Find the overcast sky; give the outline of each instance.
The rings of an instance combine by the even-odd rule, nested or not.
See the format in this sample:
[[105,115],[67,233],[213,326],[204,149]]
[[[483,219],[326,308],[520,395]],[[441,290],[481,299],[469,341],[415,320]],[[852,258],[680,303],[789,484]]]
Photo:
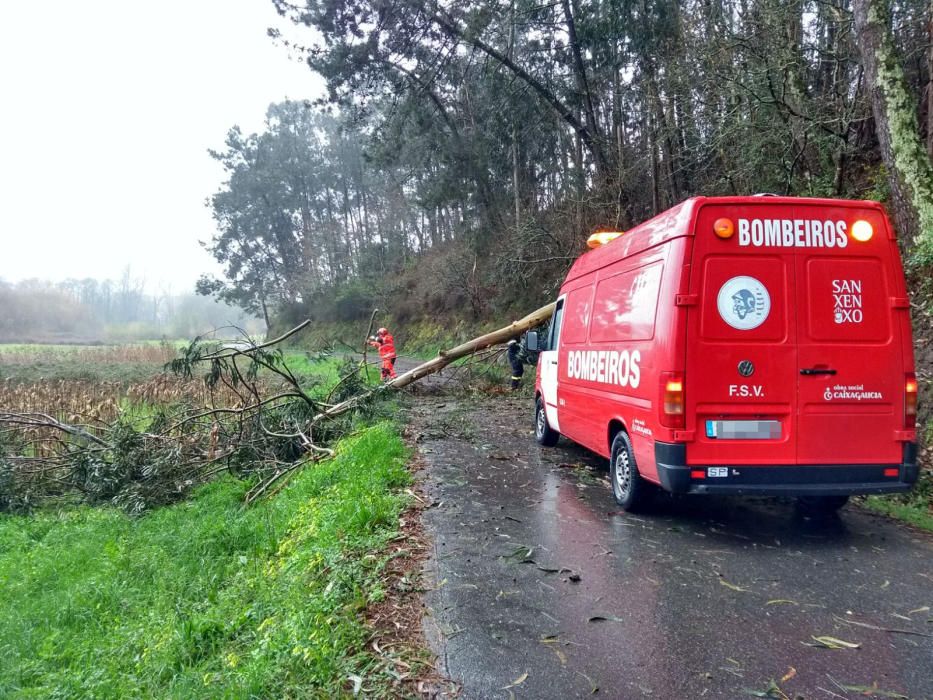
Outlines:
[[15,281],[32,277],[59,280],[70,277],[119,278],[126,264],[153,289],[169,284],[175,291],[189,290],[202,271],[217,272],[211,257],[197,243],[211,238],[215,226],[203,201],[221,185],[224,171],[206,154],[209,147],[221,148],[228,128],[237,123],[246,131],[260,130],[268,103],[286,98],[302,99],[322,94],[321,80],[267,37],[266,28],[274,25],[294,37],[298,31],[277,17],[270,0],[41,0],[0,2],[0,243],[0,279]]

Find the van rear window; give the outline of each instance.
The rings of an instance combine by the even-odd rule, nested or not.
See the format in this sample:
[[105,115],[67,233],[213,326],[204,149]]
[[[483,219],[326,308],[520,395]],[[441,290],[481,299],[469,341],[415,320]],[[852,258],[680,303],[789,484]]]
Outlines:
[[604,342],[630,340],[647,340],[653,338],[657,305],[663,266],[660,261],[646,266],[603,279],[597,285],[590,331],[590,342]]

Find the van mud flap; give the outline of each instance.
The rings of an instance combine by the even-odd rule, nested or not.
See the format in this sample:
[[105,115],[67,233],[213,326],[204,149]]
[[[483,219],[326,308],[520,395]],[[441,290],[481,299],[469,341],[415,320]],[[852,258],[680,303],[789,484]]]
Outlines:
[[918,479],[917,450],[916,443],[904,443],[902,464],[854,465],[688,465],[686,459],[687,444],[655,442],[655,454],[659,480],[664,489],[673,493],[753,495],[817,496],[892,493],[908,491]]

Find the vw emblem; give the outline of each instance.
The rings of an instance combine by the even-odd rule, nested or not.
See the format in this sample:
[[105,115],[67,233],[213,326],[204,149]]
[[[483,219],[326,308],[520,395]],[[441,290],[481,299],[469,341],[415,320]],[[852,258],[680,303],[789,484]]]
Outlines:
[[746,377],[751,376],[754,372],[754,366],[752,362],[747,360],[742,360],[738,365],[738,371],[741,376]]

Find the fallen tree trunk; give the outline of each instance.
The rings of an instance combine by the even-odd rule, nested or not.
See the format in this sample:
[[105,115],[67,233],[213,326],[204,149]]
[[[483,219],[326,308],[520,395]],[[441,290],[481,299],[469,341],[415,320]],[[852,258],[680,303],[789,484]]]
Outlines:
[[556,302],[544,306],[507,326],[478,337],[451,349],[440,352],[438,356],[402,374],[379,388],[350,398],[319,413],[312,418],[310,424],[312,428],[324,420],[335,417],[355,408],[359,403],[376,393],[388,389],[401,389],[429,375],[436,373],[457,360],[495,345],[502,344],[547,321],[552,315]]
[[439,356],[402,374],[395,379],[387,383],[388,387],[398,389],[402,388],[424,377],[437,372],[456,360],[492,346],[504,343],[541,324],[550,318],[557,302],[552,302],[505,327],[476,338],[449,350],[440,352]]
[[[247,494],[247,504],[279,490],[299,468],[334,455],[334,451],[324,444],[341,436],[342,425],[324,425],[325,421],[364,407],[367,401],[404,388],[460,360],[485,361],[496,355],[503,343],[548,320],[556,304],[550,304],[502,328],[459,345],[377,387],[361,386],[359,393],[331,407],[330,398],[344,381],[359,377],[366,365],[355,367],[332,389],[325,402],[319,401],[289,368],[282,353],[270,348],[308,327],[308,320],[275,339],[258,344],[249,339],[220,348],[196,339],[166,366],[183,379],[193,378],[200,363],[209,365],[204,379],[209,389],[209,404],[195,408],[185,402],[147,430],[120,424],[119,417],[110,423],[70,424],[58,420],[52,413],[16,413],[0,408],[0,463],[12,466],[0,497],[0,509],[28,508],[37,497],[57,498],[70,489],[81,492],[83,500],[92,503],[115,503],[134,512],[176,500],[184,491],[227,468],[261,478]],[[147,469],[126,470],[127,459]],[[87,469],[90,462],[103,468]]]

